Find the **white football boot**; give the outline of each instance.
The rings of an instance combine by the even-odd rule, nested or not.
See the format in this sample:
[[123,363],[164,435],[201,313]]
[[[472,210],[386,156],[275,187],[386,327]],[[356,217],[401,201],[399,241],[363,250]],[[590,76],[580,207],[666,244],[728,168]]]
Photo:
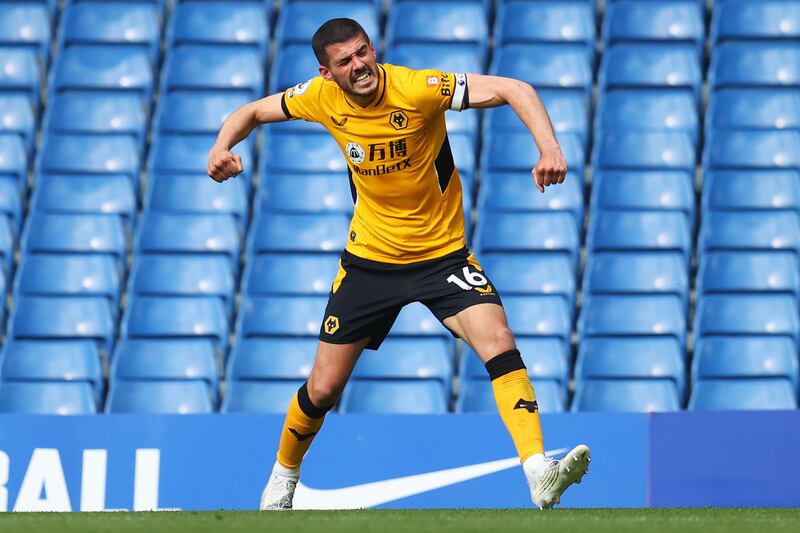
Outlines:
[[581,444],[571,450],[558,461],[551,458],[545,458],[545,464],[529,475],[526,471],[531,492],[531,497],[534,505],[540,509],[548,509],[560,503],[560,497],[568,487],[574,483],[580,483],[583,476],[588,473],[589,464],[591,460],[590,449],[585,445]]
[[299,475],[300,468],[292,469],[284,467],[276,461],[268,481],[262,493],[260,503],[259,510],[291,510],[293,498]]

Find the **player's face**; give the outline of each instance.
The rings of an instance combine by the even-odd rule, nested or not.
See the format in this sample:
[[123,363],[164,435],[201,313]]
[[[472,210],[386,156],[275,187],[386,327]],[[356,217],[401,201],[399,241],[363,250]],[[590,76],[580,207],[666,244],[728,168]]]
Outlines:
[[374,46],[362,36],[357,36],[351,40],[327,46],[326,50],[329,60],[329,66],[320,66],[320,73],[325,79],[334,80],[346,92],[359,97],[372,97],[378,89],[378,73],[376,56]]

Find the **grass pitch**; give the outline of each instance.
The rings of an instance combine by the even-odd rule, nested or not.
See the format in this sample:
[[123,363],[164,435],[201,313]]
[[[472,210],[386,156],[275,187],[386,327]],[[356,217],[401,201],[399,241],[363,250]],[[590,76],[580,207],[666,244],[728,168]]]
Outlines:
[[98,531],[154,533],[160,531],[173,533],[207,531],[275,531],[327,533],[374,532],[383,533],[406,532],[455,533],[467,532],[516,533],[580,531],[599,532],[710,532],[731,533],[761,531],[780,532],[787,531],[797,532],[800,522],[800,509],[728,509],[707,508],[703,509],[558,509],[551,511],[537,511],[530,509],[499,510],[387,510],[337,511],[306,511],[261,513],[245,511],[130,513],[8,513],[0,515],[0,531],[53,532],[60,533]]

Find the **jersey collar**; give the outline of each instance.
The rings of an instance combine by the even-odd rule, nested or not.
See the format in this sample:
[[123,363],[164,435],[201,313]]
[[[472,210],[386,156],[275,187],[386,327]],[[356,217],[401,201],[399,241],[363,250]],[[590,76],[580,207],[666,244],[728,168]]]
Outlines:
[[348,96],[346,92],[342,91],[342,93],[346,102],[351,108],[358,109],[377,108],[383,101],[385,94],[387,82],[387,75],[384,67],[380,64],[378,64],[379,76],[379,85],[377,90],[375,99],[366,105],[362,106],[351,100]]

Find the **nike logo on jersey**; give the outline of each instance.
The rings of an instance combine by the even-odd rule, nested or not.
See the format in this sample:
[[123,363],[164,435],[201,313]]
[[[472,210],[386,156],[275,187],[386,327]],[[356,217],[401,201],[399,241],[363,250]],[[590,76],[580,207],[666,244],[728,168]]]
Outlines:
[[296,429],[290,427],[289,429],[288,427],[289,432],[293,434],[297,439],[297,440],[301,442],[306,440],[312,437],[318,433],[316,432],[312,432],[308,434],[303,434],[299,433]]
[[530,401],[520,398],[515,405],[513,409],[526,409],[530,413],[535,413],[538,409],[538,405],[536,400]]
[[[350,509],[369,508],[395,501],[513,468],[521,465],[518,456],[505,459],[497,460],[419,474],[389,479],[334,489],[315,489],[298,482],[293,500],[293,508],[298,510],[323,509]],[[563,454],[568,448],[563,448],[544,452],[549,456]]]

